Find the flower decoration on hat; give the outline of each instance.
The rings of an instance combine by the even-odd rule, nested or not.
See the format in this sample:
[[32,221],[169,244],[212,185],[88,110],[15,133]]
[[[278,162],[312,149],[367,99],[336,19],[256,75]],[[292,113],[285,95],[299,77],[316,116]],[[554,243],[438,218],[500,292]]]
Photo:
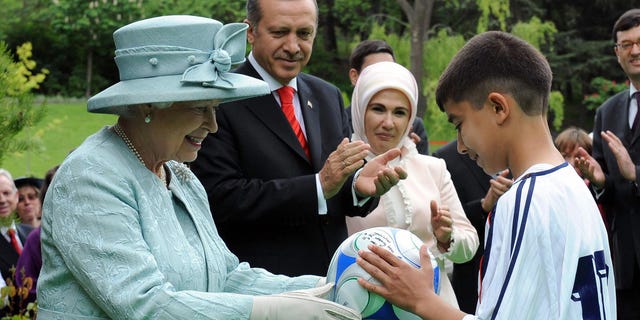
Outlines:
[[219,32],[215,35],[213,50],[206,61],[195,65],[189,68],[183,73],[182,82],[195,83],[205,86],[229,89],[234,87],[233,83],[225,78],[225,73],[229,71],[232,65],[244,62],[245,44],[244,32],[249,26],[243,23],[231,23],[223,26]]

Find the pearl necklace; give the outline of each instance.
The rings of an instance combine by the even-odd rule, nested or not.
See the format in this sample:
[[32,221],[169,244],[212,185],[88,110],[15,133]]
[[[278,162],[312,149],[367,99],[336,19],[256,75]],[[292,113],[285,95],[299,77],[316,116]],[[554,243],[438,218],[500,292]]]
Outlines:
[[[146,165],[140,154],[134,146],[130,139],[128,137],[118,123],[111,127],[117,135],[124,141],[127,146],[134,154],[142,164],[142,165],[146,167]],[[163,164],[161,169],[159,177],[162,182],[164,186],[167,186],[166,175]]]

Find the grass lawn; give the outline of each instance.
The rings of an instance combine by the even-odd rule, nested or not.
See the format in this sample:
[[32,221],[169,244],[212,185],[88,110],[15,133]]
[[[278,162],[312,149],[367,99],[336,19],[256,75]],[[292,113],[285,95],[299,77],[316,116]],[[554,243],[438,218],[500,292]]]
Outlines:
[[86,109],[86,102],[46,104],[47,114],[37,127],[27,129],[19,134],[33,136],[41,142],[40,149],[11,154],[7,154],[0,166],[10,171],[14,178],[24,176],[34,176],[42,178],[48,169],[62,162],[68,152],[82,143],[85,138],[97,131],[103,126],[115,123],[117,117],[113,115],[89,113]]

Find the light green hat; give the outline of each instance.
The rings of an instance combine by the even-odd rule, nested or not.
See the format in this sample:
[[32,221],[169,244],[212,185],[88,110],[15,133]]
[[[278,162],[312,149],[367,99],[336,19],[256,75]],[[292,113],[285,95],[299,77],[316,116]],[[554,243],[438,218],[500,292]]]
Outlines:
[[119,70],[120,82],[102,91],[88,100],[88,112],[121,114],[128,106],[137,104],[205,100],[219,99],[224,102],[269,94],[270,90],[265,82],[251,77],[229,72],[232,65],[243,62],[245,58],[247,23],[232,23],[224,25],[220,22],[209,18],[184,15],[174,15],[146,19],[132,23],[116,30],[113,35],[116,47],[115,60]]

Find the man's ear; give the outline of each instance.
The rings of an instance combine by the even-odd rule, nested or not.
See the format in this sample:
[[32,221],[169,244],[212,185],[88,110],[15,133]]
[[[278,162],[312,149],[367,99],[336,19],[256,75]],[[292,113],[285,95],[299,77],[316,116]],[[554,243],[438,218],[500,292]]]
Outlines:
[[501,125],[506,121],[510,115],[512,106],[506,96],[501,93],[491,92],[488,96],[489,105],[496,118],[496,124]]
[[358,72],[355,68],[351,68],[349,71],[349,77],[353,86],[355,86],[356,83],[359,75],[358,76]]
[[250,21],[248,19],[244,19],[244,21],[243,22],[249,25],[248,29],[247,30],[247,41],[251,44],[253,44],[254,40],[254,24]]

